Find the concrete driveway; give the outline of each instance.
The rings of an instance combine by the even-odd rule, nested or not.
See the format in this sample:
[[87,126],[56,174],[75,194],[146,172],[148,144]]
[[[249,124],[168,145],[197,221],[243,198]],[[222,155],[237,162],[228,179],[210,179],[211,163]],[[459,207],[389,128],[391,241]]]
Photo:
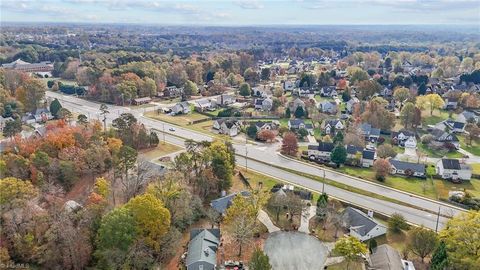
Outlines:
[[322,269],[327,257],[327,249],[323,243],[313,236],[298,232],[276,232],[271,234],[265,243],[264,250],[268,256],[273,269],[290,270]]

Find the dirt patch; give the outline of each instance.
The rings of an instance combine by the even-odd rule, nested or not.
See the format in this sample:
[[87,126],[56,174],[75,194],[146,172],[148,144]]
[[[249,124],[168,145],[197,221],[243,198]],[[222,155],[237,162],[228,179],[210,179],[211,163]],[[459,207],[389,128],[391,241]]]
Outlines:
[[217,255],[217,265],[223,265],[224,262],[229,260],[238,261],[242,261],[245,263],[249,261],[252,253],[256,246],[263,250],[264,244],[268,236],[268,233],[264,233],[257,237],[253,238],[250,244],[242,246],[242,252],[241,256],[238,256],[239,250],[238,244],[232,241],[230,241],[222,236],[222,245],[219,249]]
[[93,188],[95,180],[94,180],[90,175],[79,178],[67,194],[66,192],[65,199],[66,201],[71,200],[75,201],[81,204],[85,204]]

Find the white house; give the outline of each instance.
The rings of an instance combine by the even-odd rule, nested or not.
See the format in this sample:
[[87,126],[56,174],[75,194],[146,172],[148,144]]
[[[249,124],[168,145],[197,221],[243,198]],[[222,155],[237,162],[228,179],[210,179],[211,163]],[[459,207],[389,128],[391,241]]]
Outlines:
[[338,130],[342,130],[345,128],[343,122],[337,119],[333,119],[335,120],[330,120],[325,122],[324,127],[325,132],[326,134],[330,134],[333,130],[338,131]]
[[460,163],[458,159],[440,159],[436,164],[436,173],[444,179],[450,179],[454,181],[463,180],[470,180],[472,175],[471,167],[466,164]]
[[351,207],[347,207],[344,211],[342,216],[343,224],[349,230],[349,234],[355,237],[361,241],[366,241],[379,236],[386,234],[388,228],[377,221],[373,217],[373,212],[369,215],[358,209]]
[[362,158],[361,163],[362,161],[362,166],[367,168],[373,166],[376,154],[375,151],[366,149],[365,148],[362,152]]
[[218,119],[216,120],[215,120],[212,127],[216,130],[217,130],[219,134],[220,134],[228,135],[232,137],[237,136],[240,130],[240,125],[238,121],[236,120],[232,120]]
[[409,137],[408,139],[403,142],[404,143],[404,147],[407,148],[411,148],[415,149],[417,145],[417,141],[416,141],[415,137]]
[[176,115],[179,114],[186,114],[190,113],[190,105],[186,102],[179,102],[171,108],[172,113]]
[[391,173],[393,174],[397,174],[417,177],[424,178],[425,176],[426,169],[424,164],[407,162],[396,160],[391,159],[389,161],[391,165]]
[[288,80],[284,82],[283,85],[283,89],[286,91],[292,91],[295,87],[295,82]]
[[312,160],[318,160],[329,161],[330,159],[331,152],[332,152],[335,146],[333,143],[320,142],[318,145],[308,145],[308,157]]

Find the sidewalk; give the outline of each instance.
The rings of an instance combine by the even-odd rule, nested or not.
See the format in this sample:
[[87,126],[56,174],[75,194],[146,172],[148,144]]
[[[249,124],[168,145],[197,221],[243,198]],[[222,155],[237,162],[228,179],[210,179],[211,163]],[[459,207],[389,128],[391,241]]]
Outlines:
[[309,206],[308,209],[307,207],[303,213],[302,212],[300,225],[297,231],[302,232],[308,234],[310,233],[309,226],[309,220],[316,215],[316,206]]
[[280,230],[278,227],[273,224],[270,218],[267,213],[263,210],[260,210],[257,219],[267,227],[269,233],[272,233]]

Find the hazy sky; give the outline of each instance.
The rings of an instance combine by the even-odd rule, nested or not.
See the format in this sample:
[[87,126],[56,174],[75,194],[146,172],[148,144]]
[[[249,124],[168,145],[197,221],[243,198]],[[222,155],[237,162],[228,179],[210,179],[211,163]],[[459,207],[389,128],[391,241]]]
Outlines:
[[296,24],[300,25],[315,24],[475,24],[480,25],[480,0],[327,0],[239,0],[235,1],[207,0],[101,0],[0,0],[1,10],[1,21],[26,22],[71,22],[136,23],[185,25],[253,25]]

